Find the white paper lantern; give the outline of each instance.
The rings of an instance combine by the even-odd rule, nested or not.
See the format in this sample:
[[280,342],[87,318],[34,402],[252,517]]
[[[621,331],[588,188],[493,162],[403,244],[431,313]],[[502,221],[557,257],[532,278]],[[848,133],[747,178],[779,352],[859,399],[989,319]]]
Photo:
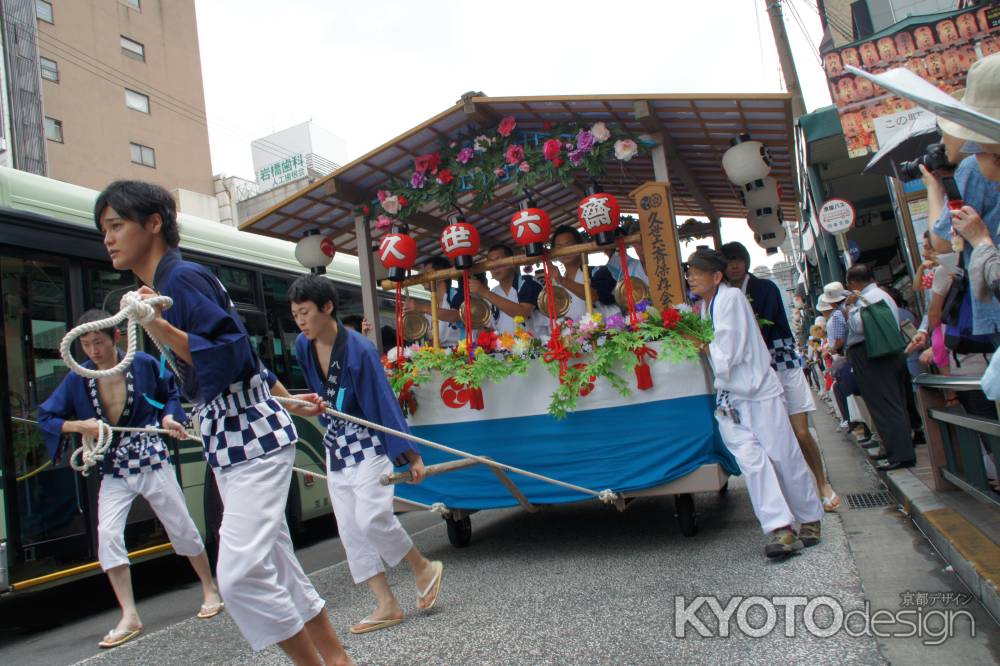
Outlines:
[[747,191],[745,195],[745,205],[749,210],[753,210],[770,206],[771,207],[777,208],[780,200],[777,181],[772,177],[767,177],[763,179],[763,186],[754,188]]
[[766,147],[761,142],[752,140],[749,134],[742,134],[732,140],[732,146],[723,156],[722,165],[727,177],[737,186],[744,188],[749,184],[753,187],[757,186],[754,181],[761,181],[768,176],[771,166],[771,159]]
[[316,273],[324,273],[327,266],[332,262],[335,252],[334,244],[331,239],[320,234],[319,230],[314,229],[306,232],[305,236],[297,242],[295,250],[295,257],[302,265]]
[[747,218],[748,224],[752,230],[758,233],[764,233],[771,232],[781,227],[783,221],[780,211],[777,207],[768,207],[749,210]]
[[779,226],[776,231],[770,231],[763,233],[755,233],[754,236],[756,243],[763,248],[776,251],[779,246],[786,240],[786,233],[783,227]]

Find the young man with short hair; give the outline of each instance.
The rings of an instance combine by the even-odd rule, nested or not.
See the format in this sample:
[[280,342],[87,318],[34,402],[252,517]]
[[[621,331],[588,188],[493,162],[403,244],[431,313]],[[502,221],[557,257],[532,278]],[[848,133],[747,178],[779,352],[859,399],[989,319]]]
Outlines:
[[723,440],[736,459],[745,478],[755,513],[765,533],[772,535],[764,553],[770,558],[783,557],[820,541],[823,510],[816,491],[816,485],[794,436],[782,398],[782,386],[771,366],[771,355],[757,329],[756,317],[742,291],[723,283],[727,262],[720,252],[700,248],[689,257],[686,277],[691,290],[700,297],[702,318],[711,320],[714,330],[713,341],[701,350],[707,353],[714,374],[714,385],[717,391],[716,417]]
[[[428,560],[419,552],[393,512],[394,486],[380,484],[380,477],[393,473],[393,463],[410,466],[413,482],[421,481],[425,472],[420,454],[408,439],[368,429],[347,420],[332,418],[317,408],[315,413],[326,427],[327,484],[347,562],[355,583],[366,582],[379,604],[373,613],[350,628],[355,635],[401,624],[404,614],[387,581],[383,562],[394,567],[405,558],[413,570],[418,590],[418,609],[430,609],[437,600],[443,573],[442,562]],[[301,332],[295,342],[295,355],[313,394],[301,397],[319,406],[328,402],[338,411],[403,432],[410,432],[376,350],[358,333],[337,322],[337,294],[332,282],[316,275],[303,275],[293,282],[288,292],[292,315]]]
[[727,261],[726,276],[729,285],[738,289],[746,296],[756,316],[770,322],[758,328],[771,355],[771,366],[777,374],[783,388],[782,397],[797,440],[816,481],[825,511],[836,511],[841,500],[834,491],[824,468],[822,456],[817,443],[809,429],[809,413],[816,410],[811,393],[802,372],[802,360],[798,353],[778,287],[773,281],[759,278],[749,273],[750,261],[749,253],[745,246],[736,241],[722,245],[721,252]]
[[[550,272],[553,283],[566,289],[570,296],[571,303],[565,317],[579,323],[586,314],[586,293],[583,281],[583,258],[581,254],[575,254],[558,258],[566,271],[562,274],[558,269],[550,265]],[[592,267],[587,267],[591,277],[590,286],[592,304],[596,312],[604,305],[617,311],[614,299],[614,282],[608,272],[606,279],[599,279]],[[563,225],[553,229],[551,245],[553,249],[561,248],[583,243],[583,234],[573,226]],[[542,312],[543,316],[547,317],[548,313]]]
[[[517,266],[491,269],[491,276],[500,283],[492,289],[477,280],[470,281],[471,292],[484,298],[492,305],[496,332],[500,334],[514,332],[515,327],[514,317],[521,316],[527,321],[532,319],[537,310],[537,301],[543,287],[529,277],[522,275]],[[491,247],[487,253],[487,260],[493,261],[514,256],[514,251],[509,245],[498,244]]]
[[[116,647],[136,637],[143,629],[133,595],[124,532],[130,507],[137,496],[144,497],[164,527],[176,554],[189,558],[202,586],[203,604],[197,616],[206,619],[219,614],[223,606],[214,582],[202,540],[185,504],[184,495],[177,481],[166,445],[158,433],[116,433],[101,465],[102,476],[98,497],[98,559],[111,584],[122,611],[121,621],[98,644],[104,648]],[[157,427],[168,430],[176,439],[186,439],[188,435],[181,424],[188,420],[180,402],[172,374],[166,371],[161,374],[157,360],[139,350],[125,373],[98,379],[89,379],[75,373],[68,374],[50,397],[39,406],[39,424],[44,433],[50,456],[56,457],[62,434],[76,433],[96,439],[102,424],[129,427]],[[78,339],[88,360],[82,366],[88,369],[109,370],[120,361],[123,353],[116,347],[121,332],[113,327],[86,333]],[[100,310],[89,310],[82,315],[76,326],[109,318],[109,314]]]
[[294,553],[285,516],[297,435],[290,416],[272,396],[271,386],[278,395],[288,393],[261,363],[241,319],[221,282],[203,266],[184,260],[177,248],[180,238],[174,199],[163,187],[138,181],[115,181],[98,196],[93,215],[115,269],[132,271],[145,286],[137,292],[146,299],[161,294],[174,299],[170,309],[157,308],[152,320],[144,324],[148,333],[169,349],[177,365],[181,392],[196,405],[206,457],[213,471],[224,504],[217,568],[221,593],[238,628],[256,652],[277,642],[296,664],[351,664],[324,611],[325,604],[305,575]]

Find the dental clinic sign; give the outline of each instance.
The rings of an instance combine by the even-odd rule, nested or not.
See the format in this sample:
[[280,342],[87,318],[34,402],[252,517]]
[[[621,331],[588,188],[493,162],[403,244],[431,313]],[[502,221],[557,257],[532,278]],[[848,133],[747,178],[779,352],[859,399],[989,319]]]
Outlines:
[[307,171],[303,154],[299,153],[286,158],[282,159],[266,165],[258,170],[257,179],[262,192],[306,176]]
[[819,223],[824,230],[833,235],[845,233],[854,226],[856,219],[856,212],[854,206],[845,199],[837,198],[832,198],[825,201],[818,212]]

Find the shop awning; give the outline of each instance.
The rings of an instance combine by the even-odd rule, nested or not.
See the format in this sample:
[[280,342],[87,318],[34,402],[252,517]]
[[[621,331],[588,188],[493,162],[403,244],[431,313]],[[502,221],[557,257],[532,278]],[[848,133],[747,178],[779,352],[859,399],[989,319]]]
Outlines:
[[836,107],[831,105],[801,116],[798,121],[807,142],[808,143],[843,134],[843,130]]
[[[789,94],[685,94],[530,97],[467,97],[441,113],[339,169],[241,225],[244,230],[293,241],[315,228],[332,237],[338,251],[358,254],[354,223],[359,205],[375,200],[377,190],[409,179],[417,156],[433,151],[479,128],[495,128],[503,117],[514,116],[519,131],[540,132],[552,124],[575,122],[587,125],[601,121],[635,135],[662,137],[676,216],[704,216],[716,221],[722,217],[743,218],[747,215],[736,190],[722,171],[721,160],[733,137],[746,131],[769,148],[773,161],[771,174],[779,181],[785,220],[797,220],[791,104]],[[576,222],[576,208],[590,179],[583,169],[577,171],[569,186],[559,182],[540,183],[526,193],[498,190],[496,198],[478,211],[466,210],[466,219],[480,230],[484,243],[509,240],[508,222],[527,193],[551,215],[553,225]],[[652,158],[647,155],[627,162],[614,160],[601,180],[601,189],[617,196],[625,213],[635,210],[627,194],[644,182],[655,180]],[[438,237],[452,209],[431,203],[406,219],[422,253],[438,253]]]

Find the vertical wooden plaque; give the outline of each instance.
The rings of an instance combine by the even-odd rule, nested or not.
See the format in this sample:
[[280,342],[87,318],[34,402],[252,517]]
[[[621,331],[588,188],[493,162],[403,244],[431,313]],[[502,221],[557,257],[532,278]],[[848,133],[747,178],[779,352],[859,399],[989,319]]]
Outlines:
[[638,212],[643,240],[643,249],[653,305],[661,308],[686,302],[685,297],[679,243],[669,196],[669,182],[650,182],[643,184],[629,194],[635,203]]

